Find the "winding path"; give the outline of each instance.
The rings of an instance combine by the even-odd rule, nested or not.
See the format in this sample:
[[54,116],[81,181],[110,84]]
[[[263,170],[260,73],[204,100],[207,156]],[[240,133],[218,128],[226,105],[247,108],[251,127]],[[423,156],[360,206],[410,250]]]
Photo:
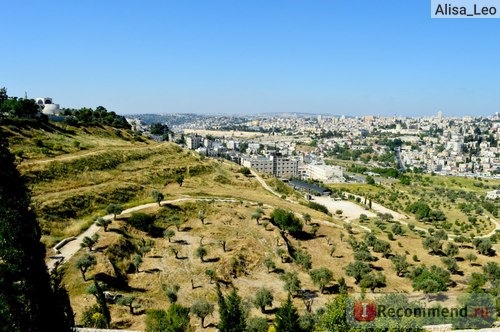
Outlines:
[[[83,238],[93,236],[101,228],[94,223],[90,227],[75,238],[63,245],[59,245],[59,249],[52,249],[56,254],[50,257],[46,262],[47,266],[50,271],[60,264],[69,261],[80,249]],[[240,199],[208,197],[202,198],[184,197],[172,200],[166,200],[161,202],[162,205],[176,203],[184,201],[207,201],[230,202],[236,202],[241,201]],[[140,205],[125,210],[120,214],[126,214],[157,206],[157,203],[149,203]],[[253,171],[251,171],[257,180],[266,190],[279,197],[281,197],[281,195],[272,189],[258,174]],[[477,238],[483,238],[492,236],[496,231],[500,231],[500,223],[494,219],[492,219],[496,227],[489,234],[474,237]],[[323,225],[341,228],[341,226],[334,223],[314,219],[313,221]],[[371,229],[365,226],[359,225],[355,225],[367,231],[371,232]],[[112,214],[102,217],[109,220],[113,218]],[[449,238],[455,238],[454,234],[448,233]],[[401,224],[408,225],[407,222],[400,220]],[[427,231],[427,229],[416,227],[419,230]],[[298,204],[297,202],[287,199],[287,201]],[[384,209],[386,208],[377,203]],[[388,211],[394,211],[386,209]]]

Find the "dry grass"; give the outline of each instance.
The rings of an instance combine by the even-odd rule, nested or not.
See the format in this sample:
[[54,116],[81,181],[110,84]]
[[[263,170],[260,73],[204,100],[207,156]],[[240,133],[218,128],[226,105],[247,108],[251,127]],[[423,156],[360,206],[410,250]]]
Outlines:
[[[156,239],[152,251],[148,253],[141,268],[141,272],[129,274],[129,286],[137,290],[130,292],[139,298],[138,303],[142,309],[168,307],[168,302],[162,290],[162,284],[172,285],[176,283],[180,285],[179,302],[188,307],[196,298],[206,298],[216,304],[215,288],[203,271],[208,268],[215,269],[220,278],[232,282],[242,297],[250,300],[257,289],[264,286],[272,290],[275,297],[274,307],[278,306],[286,297],[282,282],[277,273],[268,273],[263,264],[264,257],[272,257],[279,269],[298,272],[302,287],[318,293],[318,297],[314,300],[313,309],[318,309],[335,295],[320,294],[306,272],[293,263],[282,263],[276,254],[278,231],[271,226],[266,230],[250,218],[251,213],[258,207],[257,203],[245,202],[186,202],[178,204],[187,220],[178,233],[174,236],[173,241],[186,241],[184,245],[169,243],[167,239]],[[313,268],[326,267],[333,271],[335,279],[345,277],[351,292],[359,292],[360,288],[354,283],[354,279],[345,276],[344,269],[353,259],[353,252],[346,241],[348,237],[347,232],[336,227],[327,225],[326,220],[321,225],[316,238],[299,242],[291,238],[293,245],[301,248],[312,254]],[[429,255],[422,247],[421,238],[413,234],[409,229],[405,228],[406,236],[397,236],[395,241],[390,241],[394,254],[407,254],[409,262],[413,265],[423,264],[443,266],[438,256]],[[75,268],[70,268],[65,279],[69,289],[78,320],[83,309],[93,303],[93,298],[85,293],[80,274]],[[390,261],[379,254],[373,254],[378,259],[371,265],[382,270],[387,279],[388,286],[376,292],[412,292],[410,280],[396,276]],[[117,326],[139,329],[144,329],[144,315],[130,315],[126,309],[117,305],[111,305],[113,319]],[[479,272],[482,264],[496,259],[479,255],[478,265],[470,266],[468,262],[459,262],[460,269],[464,272],[463,276],[453,274],[452,278],[457,284],[454,290],[463,291],[467,283],[467,277],[472,272]],[[246,273],[233,280],[228,271],[231,259],[241,254],[246,258]],[[103,248],[117,240],[117,234],[113,232],[102,232],[98,247]],[[203,235],[203,246],[208,249],[207,262],[203,263],[196,257],[195,252]],[[97,253],[101,265],[89,273],[104,272],[111,273],[109,265],[105,261],[103,253]],[[200,208],[207,211],[207,217],[204,226],[196,215]],[[180,248],[179,256],[186,258],[180,260],[175,258],[168,248],[175,245]],[[332,258],[329,253],[328,237],[335,244],[336,250]],[[136,239],[145,238],[146,234],[134,230],[129,233]],[[297,297],[294,302],[301,312],[305,310],[304,303]],[[354,237],[361,239],[365,233],[356,227]],[[378,229],[373,229],[379,238],[387,240],[387,236]],[[111,228],[125,227],[124,221],[116,221]],[[227,240],[227,252],[223,252],[220,240]],[[213,317],[209,316],[206,323],[217,322],[217,312]],[[265,215],[269,216],[272,211],[272,207],[264,205]],[[461,249],[458,257],[463,257],[472,249]],[[296,205],[290,208],[299,213],[303,212],[302,206]],[[414,262],[410,259],[415,253],[419,258],[420,262]],[[155,207],[146,212],[154,214],[161,208]],[[258,310],[252,308],[251,315],[262,315]],[[199,321],[193,318],[191,323],[195,326]],[[191,288],[191,279],[194,279],[195,289]],[[277,207],[287,203],[280,200]],[[73,267],[75,258],[68,264]],[[283,239],[279,244],[283,249]],[[344,232],[344,241],[340,239]]]

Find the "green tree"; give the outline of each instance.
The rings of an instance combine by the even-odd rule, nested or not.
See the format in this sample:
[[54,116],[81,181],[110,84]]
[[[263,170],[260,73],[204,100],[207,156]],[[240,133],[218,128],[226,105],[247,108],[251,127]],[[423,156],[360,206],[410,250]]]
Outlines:
[[316,237],[317,232],[319,229],[319,225],[317,224],[312,224],[311,227],[311,235],[312,233],[313,237]]
[[135,268],[135,270],[138,274],[141,264],[142,266],[143,260],[143,259],[141,255],[140,254],[136,254],[135,256],[134,254],[133,260],[132,262]]
[[176,177],[176,181],[180,188],[181,187],[182,187],[184,180],[185,179],[183,174],[178,174]]
[[276,265],[274,261],[270,257],[266,257],[264,260],[264,265],[267,269],[268,273],[269,273],[276,268]]
[[426,249],[431,250],[430,253],[435,254],[439,253],[442,247],[442,243],[438,237],[434,236],[429,236],[423,240],[423,247]]
[[200,210],[198,214],[198,218],[199,218],[202,224],[204,224],[204,220],[206,219],[206,214],[205,210]]
[[251,219],[255,219],[257,224],[258,225],[259,225],[259,221],[263,215],[263,213],[262,209],[258,208],[260,209],[258,209],[254,212],[252,213],[251,218]]
[[207,299],[200,299],[195,301],[192,305],[190,309],[190,312],[200,318],[201,322],[201,327],[205,329],[204,323],[206,316],[211,315],[214,310],[214,305],[206,300]]
[[214,283],[212,282],[216,281],[217,277],[216,271],[212,269],[207,269],[206,268],[205,273],[210,279],[210,283]]
[[491,281],[500,280],[500,266],[498,263],[494,262],[488,262],[487,264],[483,266],[483,271],[486,275],[489,280]]
[[286,231],[293,235],[295,235],[302,231],[303,226],[301,222],[292,212],[284,210],[280,208],[277,208],[272,211],[271,218],[272,222],[276,224],[281,230]]
[[205,262],[204,258],[208,253],[207,249],[203,246],[199,246],[196,250],[195,255],[200,258],[201,262]]
[[87,288],[87,292],[95,296],[95,297],[100,308],[100,312],[103,316],[103,318],[102,318],[105,322],[105,328],[109,329],[111,324],[111,316],[106,300],[103,289],[104,286],[95,279],[93,285]]
[[170,305],[167,311],[161,310],[148,310],[146,313],[146,332],[180,332],[189,331],[189,313],[190,309],[182,306],[176,303]]
[[378,240],[378,238],[374,243],[373,247],[373,251],[378,253],[382,253],[383,255],[383,257],[387,258],[391,252],[391,247],[390,243],[382,240]]
[[100,217],[96,219],[96,225],[102,227],[106,233],[108,231],[108,227],[111,223],[111,220]]
[[129,308],[129,312],[133,315],[135,306],[134,307],[134,302],[136,299],[136,297],[134,296],[122,296],[118,298],[116,302],[117,304],[125,306]]
[[107,206],[106,211],[108,214],[112,214],[114,219],[115,221],[117,216],[123,212],[123,208],[121,205],[112,203]]
[[93,247],[97,242],[99,238],[99,236],[97,233],[89,237],[90,236],[86,236],[82,239],[81,246],[82,247],[87,247],[91,252],[93,249]]
[[164,197],[163,193],[157,190],[153,190],[152,192],[152,196],[155,201],[156,202],[157,202],[160,207],[161,205],[161,201],[163,201]]
[[169,130],[170,131],[168,126],[164,124],[158,123],[152,123],[150,127],[150,133],[154,135],[161,135],[168,134]]
[[175,227],[178,233],[180,230],[180,226],[181,226],[183,222],[181,220],[179,216],[175,215],[170,218],[167,223],[169,226],[171,225]]
[[483,287],[486,284],[487,280],[486,276],[482,273],[479,273],[473,272],[470,277],[468,281],[468,292],[473,293],[480,293],[484,292]]
[[360,285],[362,288],[369,289],[373,292],[374,292],[376,288],[385,287],[386,285],[386,279],[384,275],[380,272],[375,273],[371,272],[370,273],[364,274],[360,282]]
[[368,264],[365,262],[360,261],[356,260],[356,261],[349,263],[347,267],[346,268],[346,274],[354,278],[357,285],[359,283],[364,275],[370,273],[371,270]]
[[166,237],[168,240],[170,244],[171,240],[171,239],[174,235],[175,237],[175,231],[174,231],[170,229],[166,229],[163,234],[165,238]]
[[295,262],[305,270],[310,270],[312,266],[312,259],[310,254],[306,251],[301,249],[297,249],[295,252],[294,257]]
[[479,253],[483,255],[490,255],[490,254],[492,250],[492,244],[490,239],[486,238],[477,238],[475,239],[474,239],[473,243]]
[[456,274],[459,270],[459,268],[456,259],[451,257],[442,257],[441,260],[448,270],[449,271],[454,274]]
[[269,326],[266,319],[262,317],[252,317],[247,320],[247,327],[246,332],[268,332]]
[[312,219],[310,214],[306,213],[305,212],[302,216],[305,224],[308,225],[311,221]]
[[293,295],[297,293],[300,289],[301,287],[301,283],[299,278],[297,272],[287,272],[283,274],[280,277],[281,280],[284,281],[284,290],[286,290],[289,294]]
[[171,285],[163,284],[162,287],[168,300],[171,304],[176,303],[178,299],[178,293],[180,289],[180,285],[179,284],[175,284]]
[[453,243],[449,242],[446,247],[444,251],[445,254],[449,257],[453,257],[459,254],[459,250],[458,246]]
[[369,176],[366,176],[365,179],[366,183],[370,185],[375,185],[375,181],[373,177]]
[[268,306],[272,306],[272,301],[273,303],[274,298],[270,290],[264,287],[258,289],[255,295],[255,297],[253,301],[254,306],[258,309],[260,309],[262,313],[265,313],[265,307]]
[[83,280],[85,281],[87,280],[85,275],[88,270],[89,269],[93,266],[96,265],[96,259],[94,255],[86,254],[84,256],[80,257],[77,261],[75,265],[77,269],[79,269],[82,275]]
[[322,267],[321,268],[315,269],[310,271],[309,274],[314,284],[319,287],[321,293],[323,293],[325,288],[333,279],[333,273],[329,269]]
[[346,314],[348,306],[348,296],[345,294],[341,294],[333,299],[333,300],[327,303],[324,313],[318,318],[317,329],[322,331],[337,332],[347,332],[351,330],[351,327],[347,321],[347,316]]
[[96,304],[91,307],[87,308],[82,314],[81,323],[82,326],[92,328],[97,328],[104,329],[107,327],[107,323],[105,318],[101,311],[100,305]]
[[241,299],[237,293],[235,288],[226,296],[223,295],[220,289],[220,285],[217,283],[217,292],[219,308],[219,314],[220,320],[218,326],[219,332],[244,332],[246,329],[246,316],[245,311],[243,307]]
[[285,249],[281,248],[277,248],[276,251],[277,255],[281,258],[281,262],[284,263],[285,263],[287,255],[287,253]]
[[430,269],[424,266],[417,267],[413,269],[410,274],[410,277],[413,281],[412,285],[415,290],[420,290],[427,294],[430,293],[434,293],[447,290],[450,279],[450,273],[447,271],[434,265],[431,265]]
[[407,271],[409,266],[409,264],[406,260],[406,256],[397,254],[391,258],[391,260],[395,270],[398,277],[403,277]]
[[276,332],[302,332],[299,321],[300,317],[297,310],[293,304],[291,299],[291,295],[289,294],[286,301],[281,305],[278,309],[276,313],[275,320]]
[[465,257],[465,259],[469,261],[470,264],[473,264],[471,263],[477,260],[477,256],[476,255],[472,253],[468,253]]
[[[64,289],[58,284],[52,284],[45,262],[45,247],[40,241],[41,231],[33,211],[30,207],[30,195],[23,179],[20,175],[14,163],[14,158],[8,149],[4,134],[0,128],[0,286],[0,331],[12,331],[16,332],[27,331],[39,332],[46,331],[69,331],[74,322],[71,307],[67,307],[61,300],[70,301],[64,298]],[[56,290],[53,285],[61,288]]]
[[392,225],[391,229],[393,233],[393,234],[398,235],[403,235],[404,233],[402,226],[398,223],[396,223]]

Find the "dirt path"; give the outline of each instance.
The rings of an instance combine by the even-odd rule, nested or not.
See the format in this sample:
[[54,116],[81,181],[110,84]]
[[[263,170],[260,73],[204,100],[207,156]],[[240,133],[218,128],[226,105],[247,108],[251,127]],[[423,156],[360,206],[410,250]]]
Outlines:
[[[80,249],[83,238],[93,236],[101,227],[93,223],[88,229],[79,235],[73,240],[67,243],[59,249],[51,249],[55,255],[50,258],[46,263],[50,272],[60,262],[66,262],[70,260]],[[125,214],[149,208],[153,207],[157,205],[157,203],[147,203],[149,204],[144,204],[127,209],[122,212],[122,214]],[[179,198],[179,199],[164,201],[160,202],[163,204],[170,204],[192,199],[190,198]],[[112,214],[102,217],[109,220],[113,218]]]
[[[55,249],[55,247],[51,249],[54,254],[46,262],[49,272],[60,263],[63,263],[68,261],[80,250],[82,242],[84,238],[93,236],[101,227],[93,223],[89,228],[74,239],[68,242],[59,249]],[[239,202],[240,200],[228,198],[198,198],[184,197],[178,199],[162,201],[161,205],[178,203],[184,201],[202,201],[233,202]],[[157,206],[157,203],[150,203],[139,205],[125,210],[119,215],[130,213]],[[114,215],[110,214],[102,217],[105,219],[112,220]]]

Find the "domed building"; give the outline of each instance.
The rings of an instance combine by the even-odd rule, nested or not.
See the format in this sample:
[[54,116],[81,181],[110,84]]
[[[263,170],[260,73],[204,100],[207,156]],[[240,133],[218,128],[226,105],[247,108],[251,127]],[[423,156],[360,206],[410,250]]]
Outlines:
[[44,97],[40,98],[36,98],[35,103],[40,106],[42,110],[42,113],[48,115],[59,115],[60,111],[60,109],[59,104],[55,104],[52,102],[52,98],[47,97]]

